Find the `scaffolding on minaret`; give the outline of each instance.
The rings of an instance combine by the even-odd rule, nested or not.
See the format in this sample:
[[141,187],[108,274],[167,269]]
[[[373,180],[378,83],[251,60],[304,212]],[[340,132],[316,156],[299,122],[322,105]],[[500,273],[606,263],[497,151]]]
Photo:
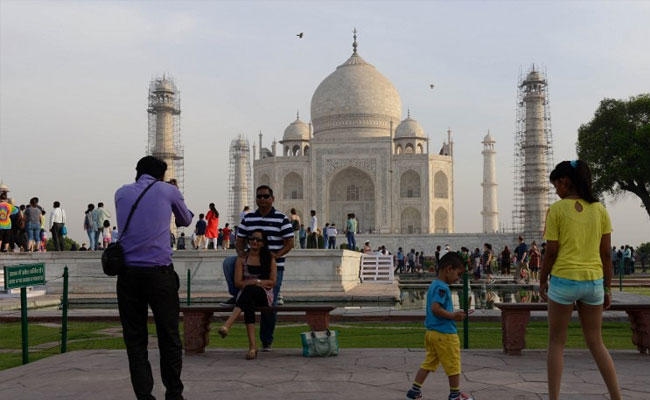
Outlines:
[[549,181],[549,174],[553,167],[553,145],[548,85],[546,71],[542,72],[535,69],[534,64],[526,75],[520,70],[518,84],[516,114],[516,125],[514,145],[514,163],[513,172],[514,184],[513,213],[513,232],[524,236],[527,241],[540,240],[543,232],[546,213],[555,196]]
[[251,156],[249,142],[241,133],[237,137],[231,141],[229,154],[230,164],[228,187],[229,187],[229,220],[232,226],[239,225],[239,216],[245,206],[250,206],[252,210],[254,207],[252,195],[251,162]]
[[162,78],[155,78],[150,82],[148,94],[148,141],[146,153],[167,162],[168,168],[164,179],[168,181],[175,178],[180,192],[184,192],[184,149],[181,142],[180,129],[180,93],[171,77],[163,75]]

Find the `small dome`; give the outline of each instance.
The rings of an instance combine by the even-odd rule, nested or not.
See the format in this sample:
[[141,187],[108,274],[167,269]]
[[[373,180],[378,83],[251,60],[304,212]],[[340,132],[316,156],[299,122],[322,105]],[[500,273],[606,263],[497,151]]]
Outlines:
[[491,135],[489,131],[488,131],[487,135],[484,137],[483,142],[486,143],[490,142],[494,143],[496,142],[492,135]]
[[172,93],[176,92],[176,88],[174,82],[171,80],[165,77],[161,79],[156,80],[154,92],[167,92]]
[[283,141],[292,140],[309,140],[310,134],[309,126],[298,118],[293,122],[285,129],[283,137]]
[[541,75],[538,71],[534,70],[528,74],[526,79],[529,80],[541,80],[543,79]]
[[395,138],[414,137],[420,137],[425,138],[426,136],[422,127],[417,121],[413,119],[409,116],[398,125],[395,131]]

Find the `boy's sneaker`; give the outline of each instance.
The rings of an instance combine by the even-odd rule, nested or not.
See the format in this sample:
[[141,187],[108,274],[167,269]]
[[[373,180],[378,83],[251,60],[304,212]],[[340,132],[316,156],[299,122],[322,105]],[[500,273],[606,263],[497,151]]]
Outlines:
[[459,394],[453,397],[452,397],[451,393],[448,398],[450,400],[474,400],[473,397],[471,397],[464,393],[459,393]]
[[422,395],[421,391],[416,391],[412,389],[410,389],[407,393],[406,398],[408,399],[406,400],[418,399],[422,399]]

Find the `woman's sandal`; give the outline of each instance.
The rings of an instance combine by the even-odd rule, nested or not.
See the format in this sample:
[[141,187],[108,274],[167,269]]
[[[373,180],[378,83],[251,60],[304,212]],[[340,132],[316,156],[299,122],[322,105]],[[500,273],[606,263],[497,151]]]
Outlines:
[[248,360],[252,360],[256,358],[257,356],[258,350],[256,349],[253,349],[249,350],[246,356],[247,361]]
[[223,326],[220,329],[219,327],[218,334],[223,338],[224,338],[228,335],[229,331],[229,329],[227,327]]

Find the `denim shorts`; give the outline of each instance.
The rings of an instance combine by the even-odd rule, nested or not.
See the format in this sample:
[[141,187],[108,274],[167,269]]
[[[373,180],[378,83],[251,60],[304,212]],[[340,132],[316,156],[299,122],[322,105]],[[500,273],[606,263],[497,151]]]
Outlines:
[[567,305],[572,304],[577,301],[589,305],[602,305],[604,302],[604,294],[603,279],[584,281],[577,281],[551,276],[548,294],[549,299],[557,303]]
[[41,238],[40,234],[41,228],[41,224],[36,222],[27,222],[26,227],[26,231],[28,235],[28,240],[30,241],[34,241],[39,244]]

